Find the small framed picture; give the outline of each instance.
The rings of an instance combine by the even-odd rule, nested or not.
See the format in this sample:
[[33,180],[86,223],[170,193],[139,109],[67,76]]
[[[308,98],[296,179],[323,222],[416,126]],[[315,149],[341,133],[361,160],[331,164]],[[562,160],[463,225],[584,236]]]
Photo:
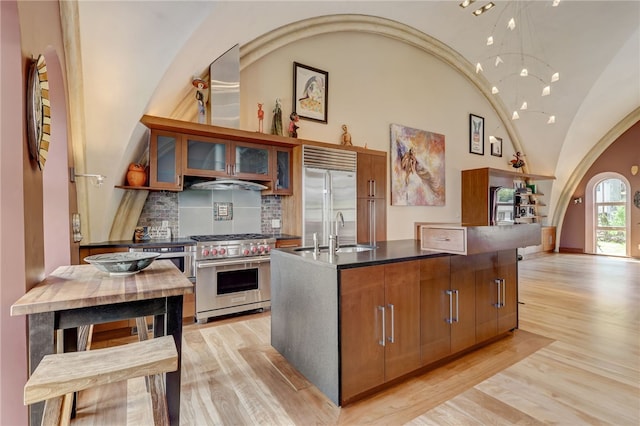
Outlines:
[[293,73],[293,111],[301,118],[321,122],[326,124],[328,116],[327,108],[328,104],[328,72],[317,69],[309,66],[294,62]]
[[502,146],[503,142],[502,138],[500,138],[496,137],[494,142],[490,143],[491,149],[491,155],[494,156],[498,157],[502,157]]
[[470,125],[469,128],[470,133],[469,137],[470,144],[469,148],[471,154],[472,153],[480,155],[484,155],[484,118],[470,113],[469,120]]

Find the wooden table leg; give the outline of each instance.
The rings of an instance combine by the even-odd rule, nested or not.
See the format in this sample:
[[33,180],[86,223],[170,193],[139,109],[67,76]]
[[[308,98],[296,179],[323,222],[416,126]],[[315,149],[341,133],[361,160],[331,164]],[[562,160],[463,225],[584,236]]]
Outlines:
[[183,295],[167,297],[166,301],[166,335],[173,335],[178,355],[178,366],[177,370],[166,374],[166,390],[167,400],[170,422],[171,426],[179,426],[180,408],[181,368],[182,321]]
[[[55,353],[54,338],[54,332],[55,314],[52,312],[44,312],[46,313],[32,314],[28,316],[29,338],[28,346],[29,358],[29,373],[32,374],[45,355]],[[44,409],[44,402],[33,404],[29,406],[29,425],[36,426],[40,425]]]

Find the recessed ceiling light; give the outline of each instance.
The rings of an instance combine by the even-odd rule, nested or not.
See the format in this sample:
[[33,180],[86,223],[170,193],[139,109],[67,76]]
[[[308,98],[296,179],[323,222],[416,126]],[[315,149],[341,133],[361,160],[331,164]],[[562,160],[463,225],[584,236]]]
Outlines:
[[465,8],[469,6],[477,0],[464,0],[459,6],[464,9]]
[[478,16],[486,12],[494,7],[496,5],[492,2],[490,2],[486,4],[473,12],[474,17],[475,16]]

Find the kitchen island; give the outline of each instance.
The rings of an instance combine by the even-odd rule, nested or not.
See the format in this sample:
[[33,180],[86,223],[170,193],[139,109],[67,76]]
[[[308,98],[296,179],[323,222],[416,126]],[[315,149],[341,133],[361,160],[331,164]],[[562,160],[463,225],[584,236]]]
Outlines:
[[315,254],[312,248],[282,249],[273,251],[271,256],[272,310],[271,343],[287,360],[337,405],[347,404],[440,361],[487,343],[517,328],[517,247],[501,249],[465,256],[421,249],[419,240],[378,242],[375,249],[349,248],[332,256],[325,250]]

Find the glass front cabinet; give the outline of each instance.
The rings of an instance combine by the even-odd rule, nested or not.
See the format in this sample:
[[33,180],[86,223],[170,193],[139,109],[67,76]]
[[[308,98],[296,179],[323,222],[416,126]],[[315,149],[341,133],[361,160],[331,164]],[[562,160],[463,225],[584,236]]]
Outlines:
[[180,134],[153,130],[151,134],[149,150],[150,155],[149,162],[149,187],[156,189],[163,189],[177,191],[182,190],[181,162],[180,164],[182,147]]
[[227,141],[222,139],[201,137],[195,138],[190,136],[185,138],[183,148],[184,148],[183,169],[185,175],[193,176],[212,177],[240,178],[258,180],[270,180],[270,147],[241,142]]

